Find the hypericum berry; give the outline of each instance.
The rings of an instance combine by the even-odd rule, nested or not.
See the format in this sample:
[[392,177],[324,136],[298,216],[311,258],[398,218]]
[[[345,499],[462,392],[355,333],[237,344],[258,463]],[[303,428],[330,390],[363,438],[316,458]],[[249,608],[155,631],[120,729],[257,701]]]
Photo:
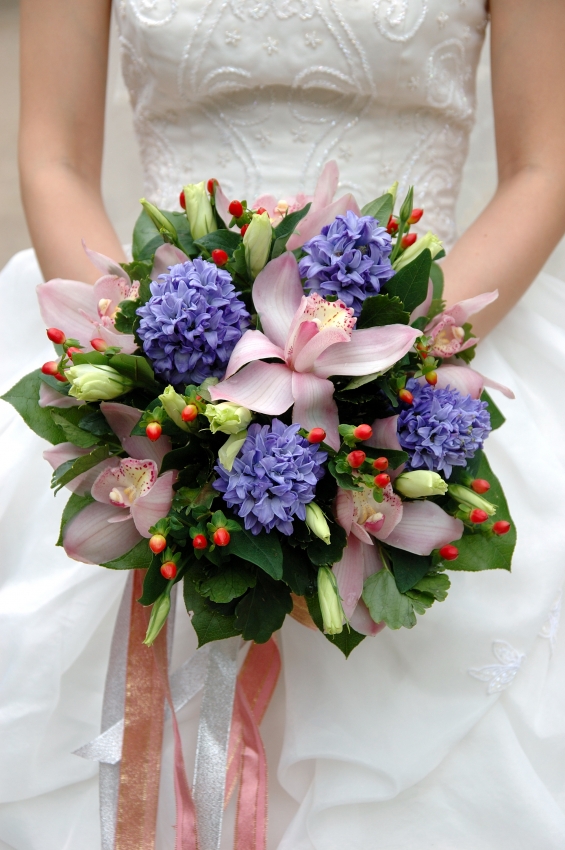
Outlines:
[[408,220],[408,224],[412,225],[420,221],[424,213],[424,209],[420,208],[414,208]]
[[49,340],[56,344],[62,344],[66,341],[66,336],[63,331],[57,328],[48,328],[46,332]]
[[405,234],[402,238],[401,243],[403,250],[413,245],[417,240],[418,236],[414,233]]
[[239,200],[233,200],[229,205],[228,210],[234,218],[240,218],[243,214],[243,206]]
[[213,542],[218,546],[222,547],[228,545],[230,541],[230,534],[226,528],[218,528],[213,535]]
[[506,534],[510,531],[511,527],[510,523],[506,521],[501,520],[496,522],[495,522],[492,528],[493,532],[498,535],[502,535]]
[[207,181],[207,190],[210,195],[214,195],[215,184],[216,186],[217,180],[214,178],[212,178]]
[[47,375],[54,376],[58,375],[59,361],[47,361],[42,365],[41,370],[42,373]]
[[181,413],[181,417],[182,421],[187,422],[191,422],[195,420],[198,414],[198,410],[195,404],[187,404],[183,409]]
[[94,350],[99,352],[103,352],[109,347],[107,342],[101,338],[95,338],[90,340],[90,344]]
[[80,348],[74,346],[70,346],[67,350],[66,352],[67,356],[72,357],[73,354],[78,353],[82,353]]
[[439,554],[441,558],[448,561],[452,561],[457,559],[459,555],[459,551],[456,546],[450,545],[445,545],[439,550]]
[[198,534],[192,539],[192,544],[195,549],[203,550],[208,546],[208,542],[206,537],[202,534]]
[[186,210],[186,203],[184,191],[183,189],[180,193],[179,198],[179,203],[182,208]]
[[154,421],[149,423],[146,427],[146,436],[152,441],[158,440],[162,433],[162,425],[158,422]]
[[244,224],[241,228],[240,231],[240,235],[243,237],[245,234],[249,226],[248,224]]
[[483,494],[487,492],[490,488],[490,484],[487,480],[483,479],[476,479],[471,482],[471,488],[478,494]]
[[436,372],[434,371],[433,371],[426,373],[425,378],[428,384],[434,386],[436,385],[438,380],[438,376]]
[[358,468],[362,466],[366,459],[366,453],[361,450],[354,450],[347,455],[347,460],[349,464],[352,468]]
[[392,215],[391,215],[388,222],[387,226],[386,230],[387,228],[388,233],[392,235],[398,231],[398,227],[399,227],[398,223]]
[[312,428],[307,437],[308,442],[313,444],[317,444],[323,442],[326,437],[326,433],[324,429],[320,428]]
[[67,378],[62,374],[60,372],[56,372],[54,375],[55,379],[56,379],[61,382],[67,382]]
[[149,541],[149,546],[151,550],[154,554],[159,554],[166,548],[167,544],[166,538],[161,534],[154,534]]
[[385,457],[379,457],[373,461],[373,467],[381,472],[387,469],[389,465],[389,460]]
[[381,488],[385,487],[389,484],[391,479],[389,475],[385,473],[381,473],[375,476],[374,481],[375,485]]
[[403,389],[398,392],[399,399],[403,402],[407,404],[413,404],[413,395],[408,389]]
[[256,214],[259,215],[260,215],[266,212],[266,209],[263,207],[261,207],[257,209]]
[[170,580],[174,579],[177,574],[177,568],[176,564],[172,561],[167,561],[161,565],[160,570],[161,574],[165,579]]
[[370,439],[373,433],[371,426],[367,424],[361,424],[354,429],[353,434],[356,439],[364,441]]
[[222,266],[226,264],[229,258],[227,252],[222,249],[214,249],[211,254],[212,259],[214,263],[218,266]]
[[479,524],[485,522],[488,518],[488,514],[481,509],[476,508],[471,511],[469,518],[472,523]]

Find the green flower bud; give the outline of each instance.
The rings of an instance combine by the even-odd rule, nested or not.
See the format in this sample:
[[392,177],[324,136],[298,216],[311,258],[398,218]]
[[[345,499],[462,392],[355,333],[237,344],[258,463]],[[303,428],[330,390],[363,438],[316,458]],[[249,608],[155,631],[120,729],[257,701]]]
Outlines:
[[408,498],[414,499],[439,495],[443,495],[447,492],[448,486],[438,473],[426,470],[416,470],[401,474],[394,482],[394,488],[402,495]]
[[172,421],[180,428],[185,431],[190,431],[189,426],[181,419],[181,414],[187,403],[184,397],[176,392],[173,387],[169,385],[159,397],[163,408]]
[[196,240],[209,233],[216,231],[217,227],[214,213],[206,187],[205,181],[197,184],[190,184],[183,187],[186,209],[186,213],[190,226],[192,238]]
[[[396,203],[397,193],[399,185],[399,181],[395,181],[392,185],[387,191],[388,194],[392,195],[393,201],[393,210]],[[386,225],[386,221],[384,225],[385,227]]]
[[169,614],[171,606],[170,593],[171,585],[169,585],[165,591],[157,598],[152,607],[150,618],[146,635],[143,643],[148,646],[151,646],[157,637],[165,623]]
[[150,219],[160,232],[164,231],[168,236],[174,240],[178,240],[178,234],[174,226],[163,214],[160,210],[144,198],[141,198],[140,202]]
[[413,206],[413,201],[414,191],[412,186],[411,186],[402,204],[399,215],[401,221],[406,222],[410,216],[412,212]]
[[236,457],[243,445],[247,436],[247,430],[243,430],[236,434],[232,434],[219,450],[218,453],[218,457],[221,464],[228,472],[232,469],[234,461]]
[[404,251],[393,264],[396,273],[411,262],[426,249],[430,250],[433,259],[443,248],[443,244],[433,233],[429,232],[420,238],[411,246]]
[[244,407],[239,406],[231,402],[223,402],[216,404],[207,404],[204,414],[208,419],[213,435],[219,431],[228,434],[236,434],[247,428],[251,421],[252,417],[251,411]]
[[343,630],[344,614],[335,576],[331,569],[327,567],[320,567],[318,571],[318,593],[323,622],[324,630],[325,634],[340,634]]
[[477,508],[483,510],[490,516],[494,516],[497,510],[496,506],[469,488],[462,485],[454,484],[449,484],[448,489],[449,495],[453,497],[457,502],[468,506],[472,508]]
[[330,530],[326,518],[321,509],[314,501],[305,506],[306,516],[305,522],[309,529],[326,544],[330,545]]
[[245,233],[243,240],[246,261],[248,270],[254,280],[267,263],[269,257],[271,246],[273,230],[268,213],[265,212],[260,215],[254,215]]
[[84,402],[107,400],[115,398],[129,391],[133,386],[133,382],[108,365],[80,364],[69,368],[64,372],[71,384],[70,395]]

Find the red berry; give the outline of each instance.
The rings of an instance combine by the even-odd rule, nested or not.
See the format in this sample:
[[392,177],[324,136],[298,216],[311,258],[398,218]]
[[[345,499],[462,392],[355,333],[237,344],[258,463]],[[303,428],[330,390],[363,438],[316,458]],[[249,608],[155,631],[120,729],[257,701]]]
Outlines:
[[186,210],[186,203],[184,191],[183,189],[180,193],[179,198],[179,203],[182,208]]
[[57,328],[49,328],[46,332],[49,340],[56,344],[62,344],[66,341],[66,336],[63,331]]
[[210,195],[213,195],[215,190],[215,186],[217,182],[215,178],[212,178],[207,181],[207,190]]
[[379,457],[373,461],[373,467],[381,472],[387,469],[389,465],[389,460],[385,457]]
[[423,215],[424,210],[420,208],[414,208],[408,220],[408,224],[412,225],[420,221]]
[[58,372],[57,371],[54,375],[54,376],[58,381],[63,382],[67,382],[67,378],[62,374]]
[[363,441],[367,440],[371,437],[373,432],[371,427],[367,424],[361,424],[354,429],[353,434],[355,438]]
[[397,221],[396,221],[392,215],[390,217],[386,228],[389,234],[393,235],[397,231],[399,226]]
[[230,541],[230,534],[226,528],[218,528],[213,535],[213,542],[218,546],[222,547],[228,545]]
[[445,545],[439,550],[439,554],[441,558],[448,561],[452,561],[457,559],[459,554],[459,550],[455,546],[451,545]]
[[177,568],[176,564],[172,561],[167,561],[161,565],[160,570],[161,574],[165,579],[170,580],[174,579],[177,574]]
[[410,233],[403,236],[401,242],[402,248],[405,249],[409,247],[414,244],[417,240],[418,236],[414,233]]
[[478,494],[483,494],[487,492],[490,488],[490,484],[487,480],[483,479],[476,479],[471,482],[471,488]]
[[158,440],[161,435],[162,431],[162,425],[158,422],[155,421],[150,423],[146,427],[146,436],[152,441]]
[[401,389],[398,394],[400,400],[407,404],[413,404],[413,396],[410,391],[406,389]]
[[222,266],[226,264],[229,258],[227,252],[222,249],[214,249],[211,254],[212,259],[214,263],[218,266]]
[[361,450],[354,450],[347,455],[347,460],[350,466],[355,469],[361,467],[365,461],[366,457],[366,453]]
[[428,384],[434,386],[437,384],[438,378],[437,374],[435,371],[431,371],[425,375],[425,378]]
[[199,549],[201,550],[206,548],[208,544],[207,538],[203,534],[198,534],[192,539],[192,544],[195,549]]
[[228,210],[232,216],[236,218],[240,218],[243,214],[243,206],[239,200],[233,200],[229,205]]
[[240,232],[241,236],[243,237],[245,234],[249,226],[248,224],[245,224],[241,227]]
[[326,437],[326,433],[324,429],[320,428],[313,428],[307,436],[307,440],[311,443],[316,444],[320,443],[324,441]]
[[99,352],[103,352],[109,347],[107,342],[101,338],[95,338],[90,341],[90,345],[91,345],[93,349]]
[[374,481],[375,485],[382,488],[386,487],[390,482],[390,476],[385,473],[381,473],[375,476]]
[[166,547],[167,543],[166,538],[161,534],[154,534],[149,541],[149,546],[151,550],[154,554],[158,554],[162,552]]
[[42,373],[48,375],[55,376],[58,374],[59,362],[57,361],[48,361],[42,365],[41,370]]
[[500,521],[495,522],[492,529],[495,534],[499,535],[503,535],[508,533],[511,529],[511,525],[509,522],[500,520]]
[[72,357],[73,354],[78,353],[82,353],[80,348],[72,346],[70,346],[67,350],[66,352],[67,356]]
[[266,212],[266,209],[263,207],[261,207],[256,210],[256,214],[259,215],[260,215]]
[[181,413],[181,417],[182,421],[187,422],[191,422],[195,420],[198,414],[198,408],[193,404],[189,404],[184,407]]
[[471,512],[469,518],[472,523],[479,524],[485,522],[488,518],[488,514],[481,509],[474,508]]

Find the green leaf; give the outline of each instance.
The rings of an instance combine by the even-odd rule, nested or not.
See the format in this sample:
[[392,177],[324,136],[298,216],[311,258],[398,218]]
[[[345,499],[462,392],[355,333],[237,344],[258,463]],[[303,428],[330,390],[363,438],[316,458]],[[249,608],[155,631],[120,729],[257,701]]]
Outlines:
[[51,415],[52,408],[40,408],[38,403],[39,399],[39,391],[42,380],[40,370],[36,370],[21,379],[18,383],[3,395],[2,399],[12,405],[20,415],[26,424],[39,436],[53,444],[57,444],[68,441],[65,433],[54,421]]
[[[138,601],[141,605],[146,606],[152,605],[165,591],[168,585],[168,580],[161,575],[160,569],[162,561],[160,557],[153,556],[144,578],[142,594]],[[146,545],[146,549],[150,548]]]
[[210,642],[235,636],[241,632],[235,625],[235,615],[223,611],[214,604],[203,598],[198,592],[191,576],[187,574],[184,578],[183,587],[183,594],[186,607],[189,614],[193,614],[191,621],[198,637],[198,646],[200,647]]
[[343,391],[349,391],[360,388],[366,384],[374,381],[380,377],[382,373],[380,372],[376,372],[368,375],[356,377],[354,378],[345,386]]
[[160,392],[162,388],[155,379],[154,372],[145,357],[120,353],[111,357],[109,361],[109,365],[122,375],[130,379],[136,386],[147,389],[154,392]]
[[132,254],[134,260],[151,260],[155,252],[159,246],[165,243],[159,232],[145,211],[143,209],[136,222],[133,233]]
[[80,423],[82,419],[92,411],[85,405],[79,408],[75,407],[66,409],[58,409],[54,408],[50,409],[51,415],[54,422],[63,432],[65,436],[65,440],[81,448],[89,448],[99,443],[99,438],[95,435],[81,428]]
[[412,601],[404,594],[398,590],[394,577],[390,571],[385,568],[370,576],[365,582],[362,597],[366,604],[373,620],[378,623],[384,621],[388,627],[395,630],[402,627],[411,628],[417,623]]
[[[359,643],[365,639],[365,635],[360,634],[346,624],[340,634],[332,635],[324,634],[327,640],[341,650],[344,655],[347,658]],[[323,622],[320,607],[318,594],[316,593],[306,597],[309,613],[319,630],[323,632]]]
[[57,546],[63,546],[63,540],[64,530],[66,526],[77,514],[94,501],[93,497],[89,495],[82,496],[72,493],[63,511],[61,521],[59,537],[56,543]]
[[207,483],[203,487],[195,488],[181,487],[177,492],[175,496],[174,507],[184,507],[191,511],[206,512],[210,509],[214,499],[220,494],[212,488],[211,484]]
[[429,594],[437,601],[444,601],[447,597],[451,584],[449,577],[442,573],[438,574],[425,576],[414,586],[413,590]]
[[[140,261],[134,261],[130,263],[120,263],[121,266],[130,277],[132,281],[140,281],[148,277],[151,273],[153,265],[152,261],[148,260]],[[135,305],[135,301],[126,301],[121,304],[126,304],[130,303]]]
[[386,552],[391,561],[395,580],[398,590],[403,593],[409,590],[413,587],[424,577],[431,567],[431,557],[418,555],[399,549],[391,547],[386,547]]
[[260,573],[257,578],[257,584],[249,590],[237,605],[235,625],[241,632],[244,639],[262,643],[267,642],[273,633],[281,628],[286,616],[292,609],[293,605],[289,588],[281,582],[274,581],[267,575]]
[[72,355],[72,359],[73,365],[82,365],[86,364],[107,366],[109,363],[109,358],[102,352],[93,351],[91,352],[78,352]]
[[52,477],[51,486],[57,491],[78,476],[89,470],[110,456],[110,449],[108,445],[104,445],[98,447],[88,455],[82,456],[64,463],[55,470]]
[[198,251],[192,238],[189,222],[185,213],[160,210],[165,217],[173,225],[177,232],[179,246],[190,258],[198,255]]
[[433,261],[430,270],[430,276],[433,286],[433,299],[438,301],[442,299],[444,286],[444,276],[442,268],[437,262]]
[[386,283],[386,290],[389,295],[399,297],[403,304],[406,311],[410,313],[426,299],[431,265],[431,252],[426,248],[408,265],[401,269]]
[[241,596],[250,588],[256,587],[256,575],[246,567],[245,563],[232,558],[229,562],[228,570],[217,575],[208,576],[198,583],[198,590],[204,596],[208,597],[211,601],[219,603],[227,603]]
[[426,319],[426,323],[430,322],[434,318],[445,310],[446,302],[441,299],[433,299],[430,306]]
[[[273,259],[283,253],[286,247],[286,243],[295,230],[299,222],[306,216],[310,209],[311,202],[301,209],[287,215],[283,219],[274,229],[274,237],[275,241],[272,256]],[[275,253],[275,248],[277,249],[278,253]]]
[[351,474],[338,471],[335,459],[331,458],[328,462],[328,470],[342,489],[356,491],[363,489],[353,481],[354,480]]
[[258,566],[274,579],[279,580],[283,578],[283,558],[281,545],[278,537],[274,533],[268,534],[264,532],[254,536],[250,531],[244,529],[232,537],[230,543],[230,551],[241,558]]
[[357,321],[356,328],[360,329],[393,324],[408,324],[410,319],[410,313],[404,310],[402,301],[396,296],[393,297],[389,294],[380,294],[366,298],[363,304],[361,313]]
[[390,468],[394,470],[404,463],[406,463],[409,459],[409,454],[401,450],[397,450],[371,447],[363,446],[364,450],[368,458],[372,460],[382,456],[388,459]]
[[99,409],[97,409],[82,417],[80,421],[79,426],[82,430],[87,431],[99,437],[104,437],[113,433],[106,419]]
[[316,566],[331,565],[341,560],[344,548],[347,544],[347,535],[344,529],[336,523],[329,523],[330,531],[330,543],[326,544],[321,539],[317,538],[307,546],[307,553],[310,559]]
[[365,205],[361,211],[361,216],[371,216],[379,221],[380,225],[386,227],[393,212],[394,199],[391,193],[386,193]]
[[283,542],[282,548],[283,554],[283,580],[296,595],[303,596],[314,593],[316,586],[316,572],[305,552],[300,548],[293,548]]
[[137,569],[149,569],[153,558],[153,554],[149,548],[148,544],[148,540],[144,538],[134,547],[128,552],[118,558],[100,565],[110,569],[118,570]]
[[[121,333],[132,334],[134,331],[135,324],[138,318],[136,311],[141,306],[139,299],[134,300],[128,299],[119,303],[115,316],[115,329]],[[134,265],[142,265],[140,264],[131,264]]]
[[481,400],[487,402],[488,408],[487,407],[490,417],[492,430],[495,430],[499,428],[507,421],[488,393],[484,389],[481,395]]
[[206,235],[196,241],[195,245],[211,254],[213,250],[217,249],[224,250],[230,258],[242,242],[242,238],[240,234],[226,229],[221,229]]

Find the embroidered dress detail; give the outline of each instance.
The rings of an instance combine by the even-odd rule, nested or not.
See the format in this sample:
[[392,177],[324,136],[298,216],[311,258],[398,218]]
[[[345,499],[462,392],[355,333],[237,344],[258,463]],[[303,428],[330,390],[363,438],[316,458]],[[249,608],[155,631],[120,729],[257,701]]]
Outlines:
[[472,668],[468,671],[470,675],[482,682],[488,682],[487,695],[497,694],[511,686],[524,661],[526,656],[515,649],[507,642],[503,640],[494,640],[492,646],[492,651],[498,663],[489,665],[479,668]]

